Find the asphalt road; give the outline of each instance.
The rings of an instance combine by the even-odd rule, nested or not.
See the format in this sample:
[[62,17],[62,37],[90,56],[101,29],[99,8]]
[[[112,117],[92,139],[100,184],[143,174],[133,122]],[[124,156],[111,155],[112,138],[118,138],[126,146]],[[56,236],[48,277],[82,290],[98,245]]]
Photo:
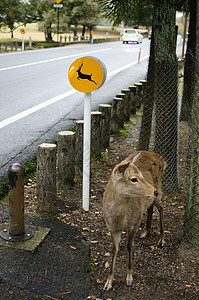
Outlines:
[[[92,110],[98,109],[98,105],[104,103],[110,103],[113,97],[124,88],[127,88],[142,79],[146,76],[150,42],[148,39],[144,39],[142,44],[126,44],[124,45],[120,42],[86,45],[80,45],[31,51],[17,52],[6,54],[0,54],[0,162],[0,179],[4,177],[7,173],[8,168],[12,163],[17,162],[23,164],[31,159],[36,152],[38,145],[44,142],[51,142],[57,138],[57,133],[62,130],[66,130],[75,125],[75,120],[70,119],[83,119],[83,105],[84,95],[73,89],[68,80],[68,70],[71,64],[78,58],[84,56],[93,56],[100,60],[106,65],[107,71],[107,79],[104,85],[99,89],[92,93]],[[141,49],[141,59],[140,64],[137,63],[140,49]]]

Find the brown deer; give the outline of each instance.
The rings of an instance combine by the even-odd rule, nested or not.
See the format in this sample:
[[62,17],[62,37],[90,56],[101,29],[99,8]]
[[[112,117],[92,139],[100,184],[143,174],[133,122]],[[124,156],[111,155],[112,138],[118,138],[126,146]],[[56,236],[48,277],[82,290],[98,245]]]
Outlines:
[[91,79],[92,75],[93,74],[88,75],[90,74],[85,74],[81,72],[81,70],[83,66],[83,61],[82,63],[76,72],[78,73],[78,77],[77,78],[78,80],[82,79],[86,79],[92,82],[97,85],[97,83],[93,80]]
[[158,245],[164,246],[163,207],[161,203],[162,192],[161,189],[162,177],[166,164],[162,157],[154,153],[145,151],[137,151],[129,156],[123,161],[115,166],[113,170],[108,183],[106,187],[103,199],[103,212],[105,221],[108,228],[110,229],[113,243],[112,261],[110,271],[104,290],[107,291],[111,289],[113,280],[115,263],[122,231],[126,229],[128,236],[128,244],[127,246],[128,252],[127,285],[131,285],[133,280],[132,273],[132,250],[135,236],[145,212],[148,208],[148,213],[147,228],[142,237],[146,237],[151,229],[153,205],[157,206],[160,213],[161,235]]

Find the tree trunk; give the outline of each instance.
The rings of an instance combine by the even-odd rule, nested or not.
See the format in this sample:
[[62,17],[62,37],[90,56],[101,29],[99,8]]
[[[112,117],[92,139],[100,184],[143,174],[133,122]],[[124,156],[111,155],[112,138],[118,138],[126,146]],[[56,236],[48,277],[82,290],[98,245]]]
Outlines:
[[189,186],[186,205],[186,209],[184,229],[185,239],[188,244],[189,241],[189,249],[193,248],[192,250],[199,256],[199,141],[198,137],[199,133],[199,4],[197,4],[197,11],[196,34],[196,47],[195,64],[194,81],[193,104],[193,114],[191,131],[190,146],[190,177]]
[[52,33],[51,26],[48,26],[46,29],[45,36],[46,42],[52,42],[53,41],[52,37]]
[[194,74],[195,54],[196,32],[196,12],[197,0],[194,0],[190,1],[190,15],[189,30],[187,48],[185,60],[184,73],[184,83],[183,94],[181,111],[180,118],[181,121],[185,121],[190,122],[191,118],[192,105],[193,101],[193,90],[194,84],[193,86],[194,78]]
[[152,125],[152,116],[154,104],[154,38],[153,29],[152,32],[150,50],[149,64],[148,67],[147,80],[144,91],[143,96],[143,111],[142,120],[139,139],[138,150],[144,150],[148,151],[149,149],[151,133]]
[[154,147],[154,151],[162,156],[166,160],[167,164],[163,179],[163,190],[171,194],[177,192],[179,188],[178,175],[178,68],[176,56],[176,43],[175,20],[175,0],[154,0],[154,43],[155,81],[155,127],[154,138],[155,142]]
[[87,26],[83,25],[82,30],[82,39],[84,39],[86,27]]

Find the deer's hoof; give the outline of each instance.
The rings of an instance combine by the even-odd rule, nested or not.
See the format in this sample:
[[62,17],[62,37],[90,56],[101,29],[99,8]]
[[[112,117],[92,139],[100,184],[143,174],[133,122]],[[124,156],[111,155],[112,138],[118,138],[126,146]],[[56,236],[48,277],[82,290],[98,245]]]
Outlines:
[[105,284],[103,290],[105,291],[109,291],[112,287],[112,281],[108,279]]
[[127,274],[126,283],[128,286],[132,285],[133,279],[132,273],[128,273],[130,274]]
[[140,236],[141,239],[143,239],[147,237],[149,233],[146,229]]
[[158,247],[163,247],[165,244],[165,240],[164,239],[160,239],[157,244]]

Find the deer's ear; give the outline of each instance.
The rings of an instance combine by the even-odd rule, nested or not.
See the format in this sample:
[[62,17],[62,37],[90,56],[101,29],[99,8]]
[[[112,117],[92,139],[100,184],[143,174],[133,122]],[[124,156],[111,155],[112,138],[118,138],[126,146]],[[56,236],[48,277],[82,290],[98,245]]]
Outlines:
[[137,154],[136,155],[133,159],[131,163],[131,164],[135,164],[136,160],[137,161],[141,154],[141,152],[140,152]]
[[118,179],[123,177],[124,176],[124,172],[125,172],[129,165],[129,162],[123,162],[117,166],[114,170],[114,177]]

